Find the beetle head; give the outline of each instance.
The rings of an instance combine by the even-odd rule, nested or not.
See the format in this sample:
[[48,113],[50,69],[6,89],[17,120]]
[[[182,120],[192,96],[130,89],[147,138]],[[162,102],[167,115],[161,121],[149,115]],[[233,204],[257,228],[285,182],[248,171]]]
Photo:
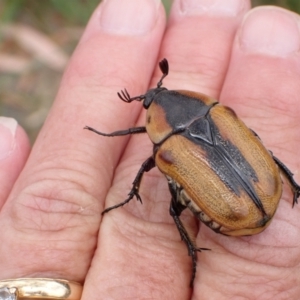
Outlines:
[[164,90],[168,90],[166,88],[156,87],[158,88],[154,88],[147,91],[147,92],[144,96],[144,98],[143,105],[145,109],[148,109],[154,99],[157,94]]

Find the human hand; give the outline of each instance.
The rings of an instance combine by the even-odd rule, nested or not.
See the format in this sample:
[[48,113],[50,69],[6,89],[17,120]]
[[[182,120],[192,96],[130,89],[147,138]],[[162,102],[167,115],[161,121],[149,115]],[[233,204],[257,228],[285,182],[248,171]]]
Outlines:
[[299,207],[292,208],[292,194],[286,184],[278,210],[270,226],[261,234],[249,237],[232,238],[217,234],[185,215],[185,220],[191,228],[198,232],[196,242],[198,246],[212,249],[198,254],[198,267],[193,291],[189,287],[191,272],[191,260],[169,213],[170,196],[165,178],[157,169],[145,174],[141,187],[142,206],[134,200],[126,206],[110,212],[101,220],[102,209],[125,200],[140,165],[152,153],[152,146],[146,134],[111,138],[97,136],[81,128],[87,124],[105,133],[145,124],[145,114],[140,103],[125,104],[115,94],[125,87],[132,96],[142,94],[151,86],[155,85],[160,75],[156,62],[165,56],[170,62],[170,72],[163,85],[169,89],[184,89],[198,91],[219,99],[221,103],[232,107],[245,123],[259,134],[267,148],[273,151],[295,174],[295,179],[300,182],[298,148],[300,142],[299,119],[300,66],[298,49],[300,44],[299,18],[296,14],[273,7],[255,9],[243,19],[250,6],[249,0],[216,1],[175,1],[164,37],[165,19],[162,7],[157,0],[121,1],[111,0],[101,4],[91,19],[66,71],[55,103],[18,180],[14,183],[16,177],[26,159],[29,147],[24,134],[19,127],[15,136],[16,147],[1,167],[3,190],[0,200],[4,204],[1,211],[0,279],[23,277],[57,277],[85,283],[82,299],[247,299],[298,299],[300,292],[299,284],[300,230],[298,225]]

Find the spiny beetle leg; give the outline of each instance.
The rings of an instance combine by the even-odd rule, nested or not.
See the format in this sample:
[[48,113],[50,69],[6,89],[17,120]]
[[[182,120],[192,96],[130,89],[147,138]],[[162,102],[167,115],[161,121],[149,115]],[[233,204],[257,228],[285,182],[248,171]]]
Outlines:
[[142,203],[140,196],[138,193],[138,189],[137,191],[135,188],[134,186],[128,195],[129,197],[127,199],[120,203],[116,205],[114,205],[102,211],[101,215],[103,215],[108,212],[112,210],[122,206],[126,204],[133,199],[134,196],[136,196],[137,200],[141,202]]
[[195,278],[197,265],[197,251],[200,252],[203,250],[211,250],[207,248],[199,248],[195,246],[193,242],[185,228],[179,217],[177,210],[177,204],[176,200],[172,197],[170,208],[170,214],[172,217],[174,221],[182,239],[186,244],[188,249],[188,253],[190,257],[191,255],[192,261],[192,275],[190,283],[190,287],[193,287],[193,283]]
[[110,133],[104,133],[100,132],[93,128],[88,126],[86,126],[83,128],[91,131],[99,135],[111,137],[120,136],[128,135],[133,134],[145,133],[146,132],[146,128],[144,127],[139,127],[129,128],[125,130],[121,130]]
[[136,199],[142,203],[142,200],[139,194],[139,190],[141,181],[144,173],[149,171],[153,168],[155,167],[155,162],[152,156],[151,156],[143,163],[138,172],[132,184],[132,188],[128,195],[129,196],[127,199],[120,203],[110,207],[106,208],[102,213],[102,215],[103,215],[111,210],[115,209],[122,206],[126,204],[134,198],[135,195]]
[[272,155],[275,162],[277,164],[281,171],[287,179],[289,182],[292,188],[294,194],[293,201],[293,206],[296,204],[298,204],[298,199],[300,195],[300,187],[296,182],[293,177],[293,173],[276,157],[273,155]]

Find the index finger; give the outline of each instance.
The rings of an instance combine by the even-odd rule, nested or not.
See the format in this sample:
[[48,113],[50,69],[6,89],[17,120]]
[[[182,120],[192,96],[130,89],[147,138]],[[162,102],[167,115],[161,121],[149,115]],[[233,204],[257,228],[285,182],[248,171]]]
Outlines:
[[[146,88],[154,67],[165,22],[164,11],[159,0],[123,1],[122,15],[120,19],[115,7],[121,8],[119,0],[103,1],[94,13],[65,73],[55,102],[42,130],[39,135],[26,165],[1,213],[0,226],[7,229],[0,232],[3,243],[0,250],[0,278],[28,277],[37,275],[59,277],[76,281],[83,281],[89,268],[96,245],[102,207],[113,172],[126,141],[111,140],[104,144],[98,137],[82,129],[86,125],[96,126],[103,123],[103,128],[109,130],[114,126],[130,126],[135,122],[140,110],[139,106],[128,107],[117,102],[116,92],[128,84],[138,91]],[[147,61],[144,60],[147,52]]]

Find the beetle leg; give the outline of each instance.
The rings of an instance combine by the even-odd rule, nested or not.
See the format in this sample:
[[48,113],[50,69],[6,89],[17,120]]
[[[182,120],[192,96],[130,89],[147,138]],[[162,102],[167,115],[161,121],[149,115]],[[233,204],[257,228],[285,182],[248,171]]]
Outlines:
[[293,206],[296,204],[298,204],[298,199],[300,195],[300,187],[296,182],[293,177],[293,173],[276,157],[273,155],[272,154],[273,159],[280,169],[280,170],[289,182],[292,188],[294,194],[293,201]]
[[103,215],[111,210],[122,206],[126,204],[134,198],[134,195],[142,204],[142,200],[139,194],[139,189],[142,178],[144,173],[149,171],[153,168],[155,167],[155,162],[152,156],[151,156],[143,163],[138,172],[132,184],[132,188],[128,195],[128,198],[124,200],[124,201],[120,203],[107,208],[101,213]]
[[99,135],[111,137],[117,136],[121,136],[133,134],[145,133],[146,132],[146,128],[143,126],[144,127],[139,127],[129,128],[125,130],[113,131],[115,132],[109,133],[104,133],[100,132],[93,128],[88,126],[85,126],[84,129],[87,129]]
[[255,136],[261,141],[260,137],[258,135],[255,131],[250,128],[249,127],[250,130],[254,135]]
[[192,260],[192,275],[190,283],[191,288],[192,286],[195,278],[197,265],[197,251],[200,252],[203,250],[211,250],[207,248],[198,248],[194,243],[192,239],[189,235],[182,222],[179,217],[182,211],[185,207],[183,205],[176,201],[176,198],[172,197],[170,208],[170,214],[172,217],[175,223],[180,235],[182,240],[186,243],[188,250],[188,255],[191,256]]

